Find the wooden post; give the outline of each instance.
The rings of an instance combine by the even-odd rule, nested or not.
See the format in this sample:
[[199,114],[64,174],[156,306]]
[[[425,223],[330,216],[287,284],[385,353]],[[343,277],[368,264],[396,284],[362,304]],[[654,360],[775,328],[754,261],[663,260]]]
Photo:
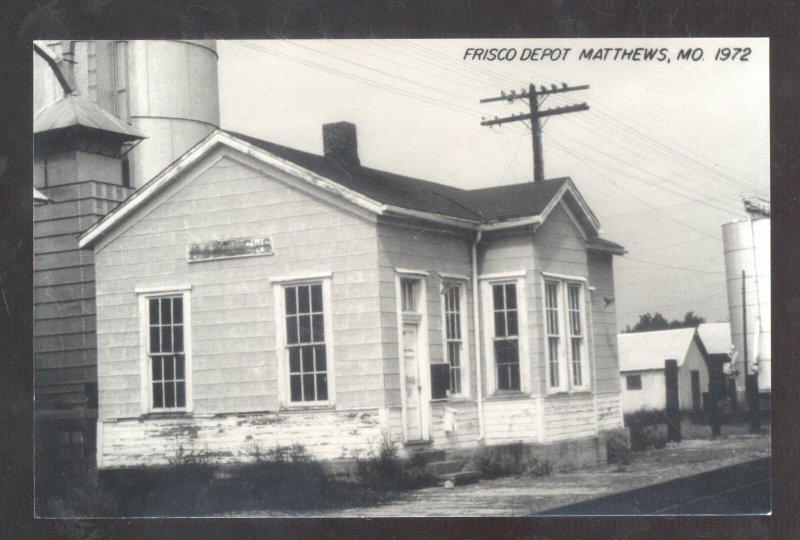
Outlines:
[[665,362],[666,407],[667,427],[667,437],[668,441],[681,442],[680,424],[681,420],[678,387],[678,369],[677,360],[668,358]]
[[544,181],[543,154],[541,134],[541,127],[540,118],[538,114],[538,97],[534,84],[529,84],[529,102],[531,123],[533,150],[534,174],[534,182]]

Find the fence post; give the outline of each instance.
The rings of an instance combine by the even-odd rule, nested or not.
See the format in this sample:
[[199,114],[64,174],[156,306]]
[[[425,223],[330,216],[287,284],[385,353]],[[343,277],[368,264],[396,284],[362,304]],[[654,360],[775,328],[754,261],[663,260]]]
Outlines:
[[680,409],[678,387],[678,369],[677,360],[668,358],[665,362],[666,407],[667,427],[667,437],[668,441],[681,442],[680,421]]

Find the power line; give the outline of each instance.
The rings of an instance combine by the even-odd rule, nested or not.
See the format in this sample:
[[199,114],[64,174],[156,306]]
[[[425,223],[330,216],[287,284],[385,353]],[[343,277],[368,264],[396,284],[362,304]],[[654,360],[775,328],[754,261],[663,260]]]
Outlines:
[[553,85],[551,89],[541,87],[538,91],[534,84],[529,84],[527,92],[523,91],[518,94],[512,90],[508,96],[501,90],[501,96],[497,97],[481,99],[479,103],[487,103],[501,101],[507,101],[512,102],[518,99],[527,99],[529,106],[529,114],[515,114],[510,117],[498,118],[482,121],[481,125],[486,126],[499,125],[511,122],[517,122],[529,120],[531,124],[534,170],[534,181],[544,181],[544,168],[542,151],[541,118],[588,110],[588,106],[584,103],[576,105],[543,110],[539,109],[540,102],[539,97],[554,94],[589,89],[588,85],[569,87],[565,84],[560,88]]
[[719,270],[715,271],[693,268],[684,267],[669,265],[664,264],[628,256],[628,255],[621,256],[625,259],[650,264],[656,266],[672,269],[684,271],[689,271],[701,273],[714,274],[724,274],[724,270]]
[[[335,74],[408,97],[430,104],[444,107],[469,116],[478,115],[471,109],[446,102],[435,98],[415,92],[348,73],[283,53],[266,49],[244,42],[237,42],[238,44],[259,50],[263,52]],[[662,185],[650,185],[671,192],[676,195],[713,208],[730,213],[736,214],[735,212],[712,205],[706,200],[695,199],[688,195],[673,190],[667,189]],[[636,181],[644,181],[641,179],[601,161],[596,158],[589,158],[601,166],[630,177]],[[406,78],[387,73],[386,71],[373,68],[368,68],[378,73],[390,76],[411,84],[420,84]],[[612,156],[624,166],[638,169],[651,174],[650,172]],[[361,65],[345,59],[341,59],[346,62],[357,66]],[[316,52],[314,49],[300,45],[296,46]],[[436,56],[450,60],[452,59],[437,53]],[[412,46],[426,50],[426,48],[413,44]],[[429,85],[421,85],[424,87],[437,90]],[[325,53],[334,59],[339,57]],[[448,92],[438,90],[442,93],[448,94]],[[594,151],[600,151],[591,146]]]

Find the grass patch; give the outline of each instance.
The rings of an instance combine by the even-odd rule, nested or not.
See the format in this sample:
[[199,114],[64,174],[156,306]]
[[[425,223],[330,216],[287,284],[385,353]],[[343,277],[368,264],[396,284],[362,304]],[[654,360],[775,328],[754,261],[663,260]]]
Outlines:
[[421,460],[403,460],[398,457],[396,448],[387,440],[382,443],[376,454],[357,460],[355,477],[343,480],[333,478],[325,469],[322,462],[313,458],[302,445],[274,447],[265,451],[257,449],[252,454],[254,462],[234,465],[219,465],[205,452],[188,453],[179,447],[168,466],[104,470],[66,477],[62,475],[37,476],[37,515],[45,517],[72,517],[203,516],[234,512],[274,510],[296,512],[377,505],[395,499],[404,491],[436,484],[436,479],[426,473]]

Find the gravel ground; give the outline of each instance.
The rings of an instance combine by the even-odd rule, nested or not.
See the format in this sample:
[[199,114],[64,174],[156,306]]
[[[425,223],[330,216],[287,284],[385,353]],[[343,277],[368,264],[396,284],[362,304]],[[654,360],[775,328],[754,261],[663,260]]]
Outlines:
[[340,510],[328,512],[294,514],[268,511],[236,514],[240,517],[385,517],[436,516],[523,516],[601,496],[638,488],[770,455],[770,433],[752,435],[736,430],[726,430],[732,433],[717,440],[701,439],[689,439],[679,443],[672,443],[661,449],[635,453],[631,464],[624,466],[605,466],[537,478],[517,476],[482,481],[476,484],[447,489],[439,487],[422,489],[405,494],[402,498],[381,506]]

